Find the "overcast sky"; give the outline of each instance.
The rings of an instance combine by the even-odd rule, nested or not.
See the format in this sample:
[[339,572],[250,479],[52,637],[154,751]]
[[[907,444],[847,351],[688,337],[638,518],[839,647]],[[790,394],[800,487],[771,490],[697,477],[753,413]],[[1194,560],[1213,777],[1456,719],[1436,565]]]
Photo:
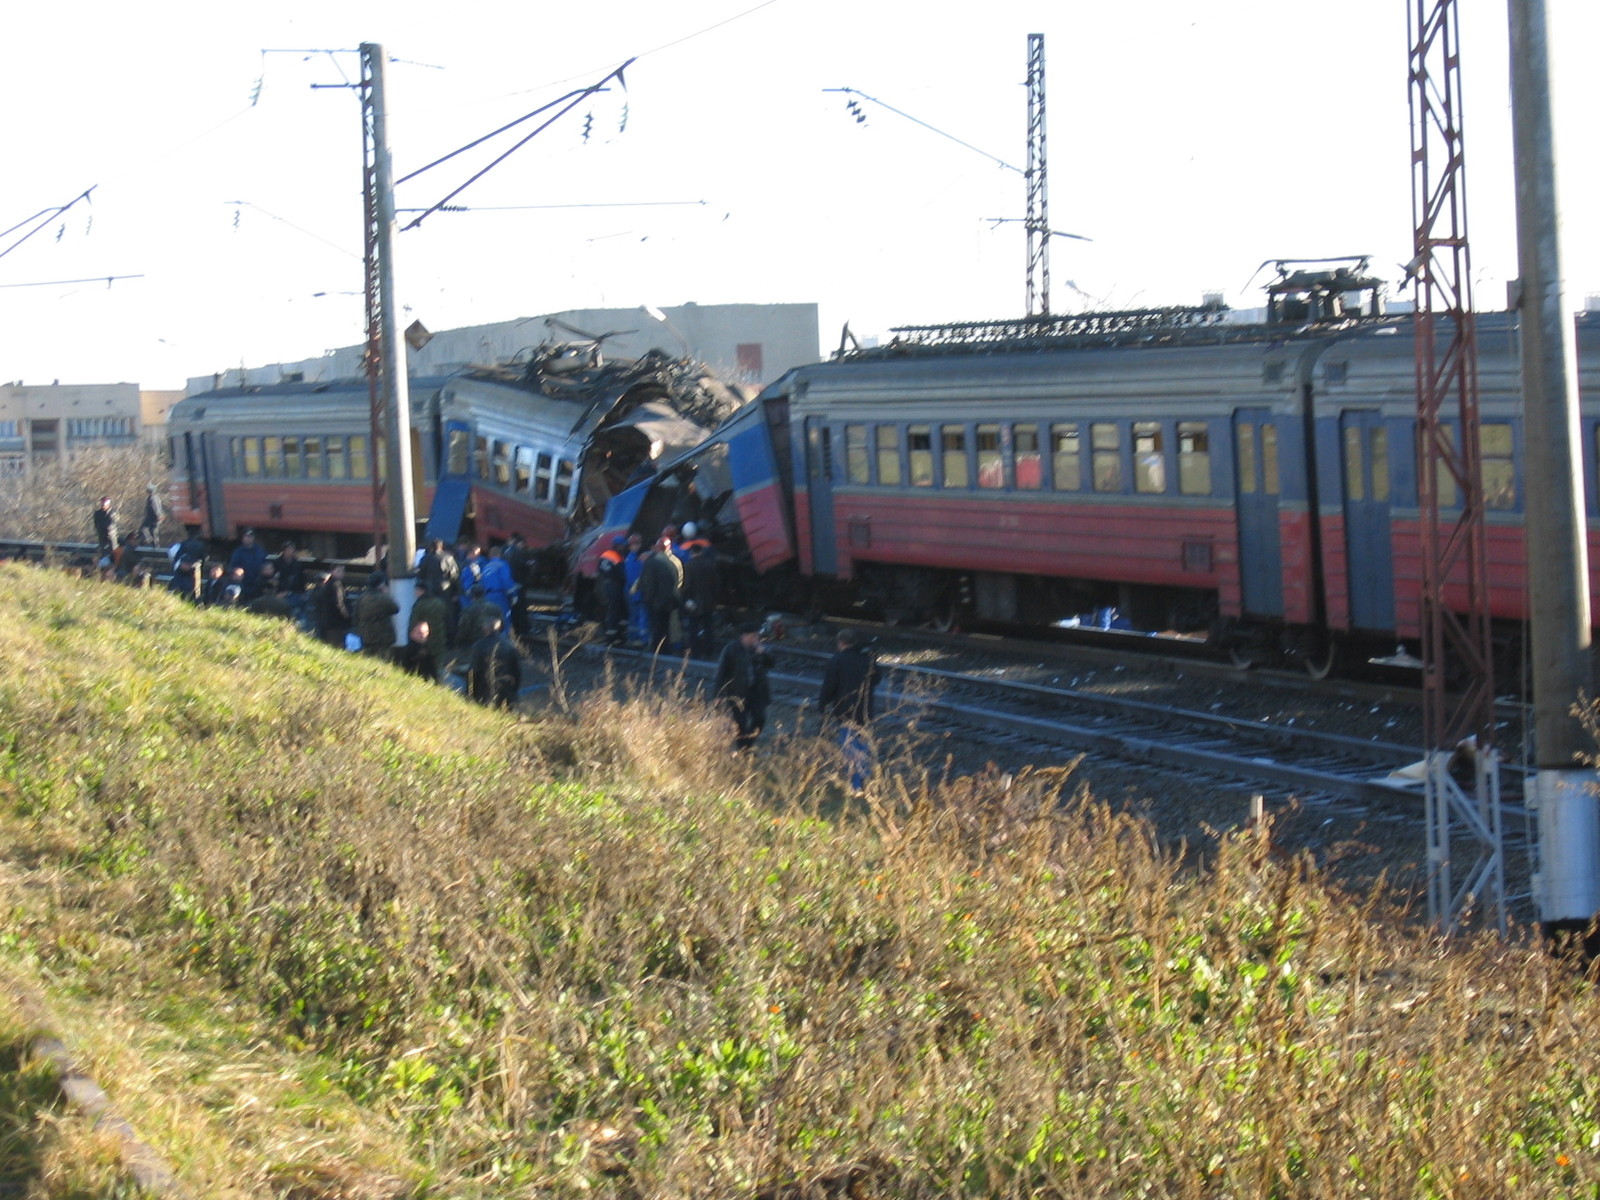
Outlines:
[[[957,9],[895,0],[594,0],[586,4],[291,1],[262,5],[157,2],[13,7],[0,56],[4,171],[0,229],[95,191],[0,260],[0,380],[137,383],[164,388],[223,368],[305,358],[361,340],[361,126],[355,91],[311,87],[357,80],[359,43],[381,42],[389,56],[390,142],[401,175],[637,57],[625,81],[538,136],[457,198],[475,211],[438,214],[398,239],[398,293],[409,314],[436,330],[579,307],[816,301],[827,349],[847,320],[858,335],[885,334],[894,325],[1015,316],[1024,312],[1025,254],[1022,215],[1027,159],[1027,35],[1046,34],[1050,221],[1093,242],[1053,242],[1054,309],[1196,303],[1212,289],[1240,308],[1259,304],[1263,259],[1364,254],[1391,280],[1411,254],[1405,0],[1129,0],[1121,4],[998,0]],[[1499,307],[1515,270],[1505,9],[1500,0],[1462,0],[1471,235],[1479,307]],[[1573,302],[1600,290],[1600,165],[1581,115],[1594,104],[1585,51],[1600,43],[1600,3],[1548,0],[1557,32],[1554,64],[1568,287]],[[401,208],[435,203],[521,135],[514,133],[400,187]],[[858,97],[867,121],[856,122],[836,88],[854,88],[917,120]]]

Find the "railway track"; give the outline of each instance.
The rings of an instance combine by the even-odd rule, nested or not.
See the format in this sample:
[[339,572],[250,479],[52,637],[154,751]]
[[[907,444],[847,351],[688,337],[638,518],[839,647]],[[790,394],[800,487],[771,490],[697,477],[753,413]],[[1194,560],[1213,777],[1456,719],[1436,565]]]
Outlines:
[[[886,730],[915,721],[919,728],[1010,747],[1020,753],[1035,751],[1042,760],[1067,750],[1161,771],[1203,776],[1223,786],[1262,793],[1268,802],[1296,800],[1303,804],[1343,804],[1413,812],[1420,818],[1424,801],[1421,786],[1395,774],[1422,758],[1418,747],[1184,708],[1068,687],[1045,686],[925,666],[882,663],[880,697]],[[775,700],[795,705],[802,713],[811,702],[828,653],[784,646],[777,649],[770,679]],[[1504,804],[1509,813],[1522,814],[1520,778],[1508,771]],[[715,667],[710,663],[690,661],[681,664],[686,679],[709,680]]]

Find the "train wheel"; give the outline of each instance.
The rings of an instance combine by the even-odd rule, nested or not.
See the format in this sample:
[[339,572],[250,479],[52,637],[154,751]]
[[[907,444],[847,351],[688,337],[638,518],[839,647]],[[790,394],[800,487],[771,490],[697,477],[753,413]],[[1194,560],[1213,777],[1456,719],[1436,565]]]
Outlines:
[[942,598],[935,606],[930,614],[928,624],[933,630],[943,633],[959,632],[960,628],[959,604],[955,598],[953,596]]
[[1259,648],[1250,643],[1240,643],[1228,647],[1228,657],[1231,664],[1235,667],[1242,670],[1249,670],[1258,664],[1260,657]]
[[1308,677],[1317,681],[1325,680],[1332,674],[1338,662],[1339,656],[1338,642],[1330,638],[1313,646],[1310,651],[1300,656],[1301,666]]

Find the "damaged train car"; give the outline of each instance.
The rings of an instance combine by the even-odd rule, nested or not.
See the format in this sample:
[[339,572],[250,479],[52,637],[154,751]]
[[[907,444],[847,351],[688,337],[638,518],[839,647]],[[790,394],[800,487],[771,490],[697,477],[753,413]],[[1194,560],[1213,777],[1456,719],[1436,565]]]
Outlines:
[[693,447],[746,400],[740,391],[719,381],[702,365],[653,350],[636,360],[605,360],[597,344],[543,348],[524,364],[472,369],[446,381],[439,394],[439,423],[442,451],[426,536],[452,539],[467,521],[478,540],[495,540],[520,531],[534,547],[554,544],[583,532],[599,522],[612,496],[653,473],[655,464]]
[[[412,484],[417,513],[426,515],[425,536],[489,541],[519,532],[535,547],[564,542],[598,522],[612,496],[700,441],[746,398],[703,365],[653,350],[637,359],[608,359],[596,343],[542,345],[516,362],[470,368],[445,377],[411,377]],[[355,558],[370,555],[380,520],[374,510],[374,471],[383,472],[383,452],[372,440],[369,393],[365,381],[293,382],[215,389],[180,400],[169,415],[173,515],[211,538],[230,539],[249,526],[261,531],[270,546],[291,538],[318,557]]]

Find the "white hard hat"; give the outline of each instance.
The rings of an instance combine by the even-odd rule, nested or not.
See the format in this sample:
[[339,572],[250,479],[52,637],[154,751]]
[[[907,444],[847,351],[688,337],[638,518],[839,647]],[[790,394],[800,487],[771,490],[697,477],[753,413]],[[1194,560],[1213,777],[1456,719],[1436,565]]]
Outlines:
[[682,528],[682,535],[686,538],[692,538],[696,536],[697,532],[697,525],[693,522],[686,522]]

